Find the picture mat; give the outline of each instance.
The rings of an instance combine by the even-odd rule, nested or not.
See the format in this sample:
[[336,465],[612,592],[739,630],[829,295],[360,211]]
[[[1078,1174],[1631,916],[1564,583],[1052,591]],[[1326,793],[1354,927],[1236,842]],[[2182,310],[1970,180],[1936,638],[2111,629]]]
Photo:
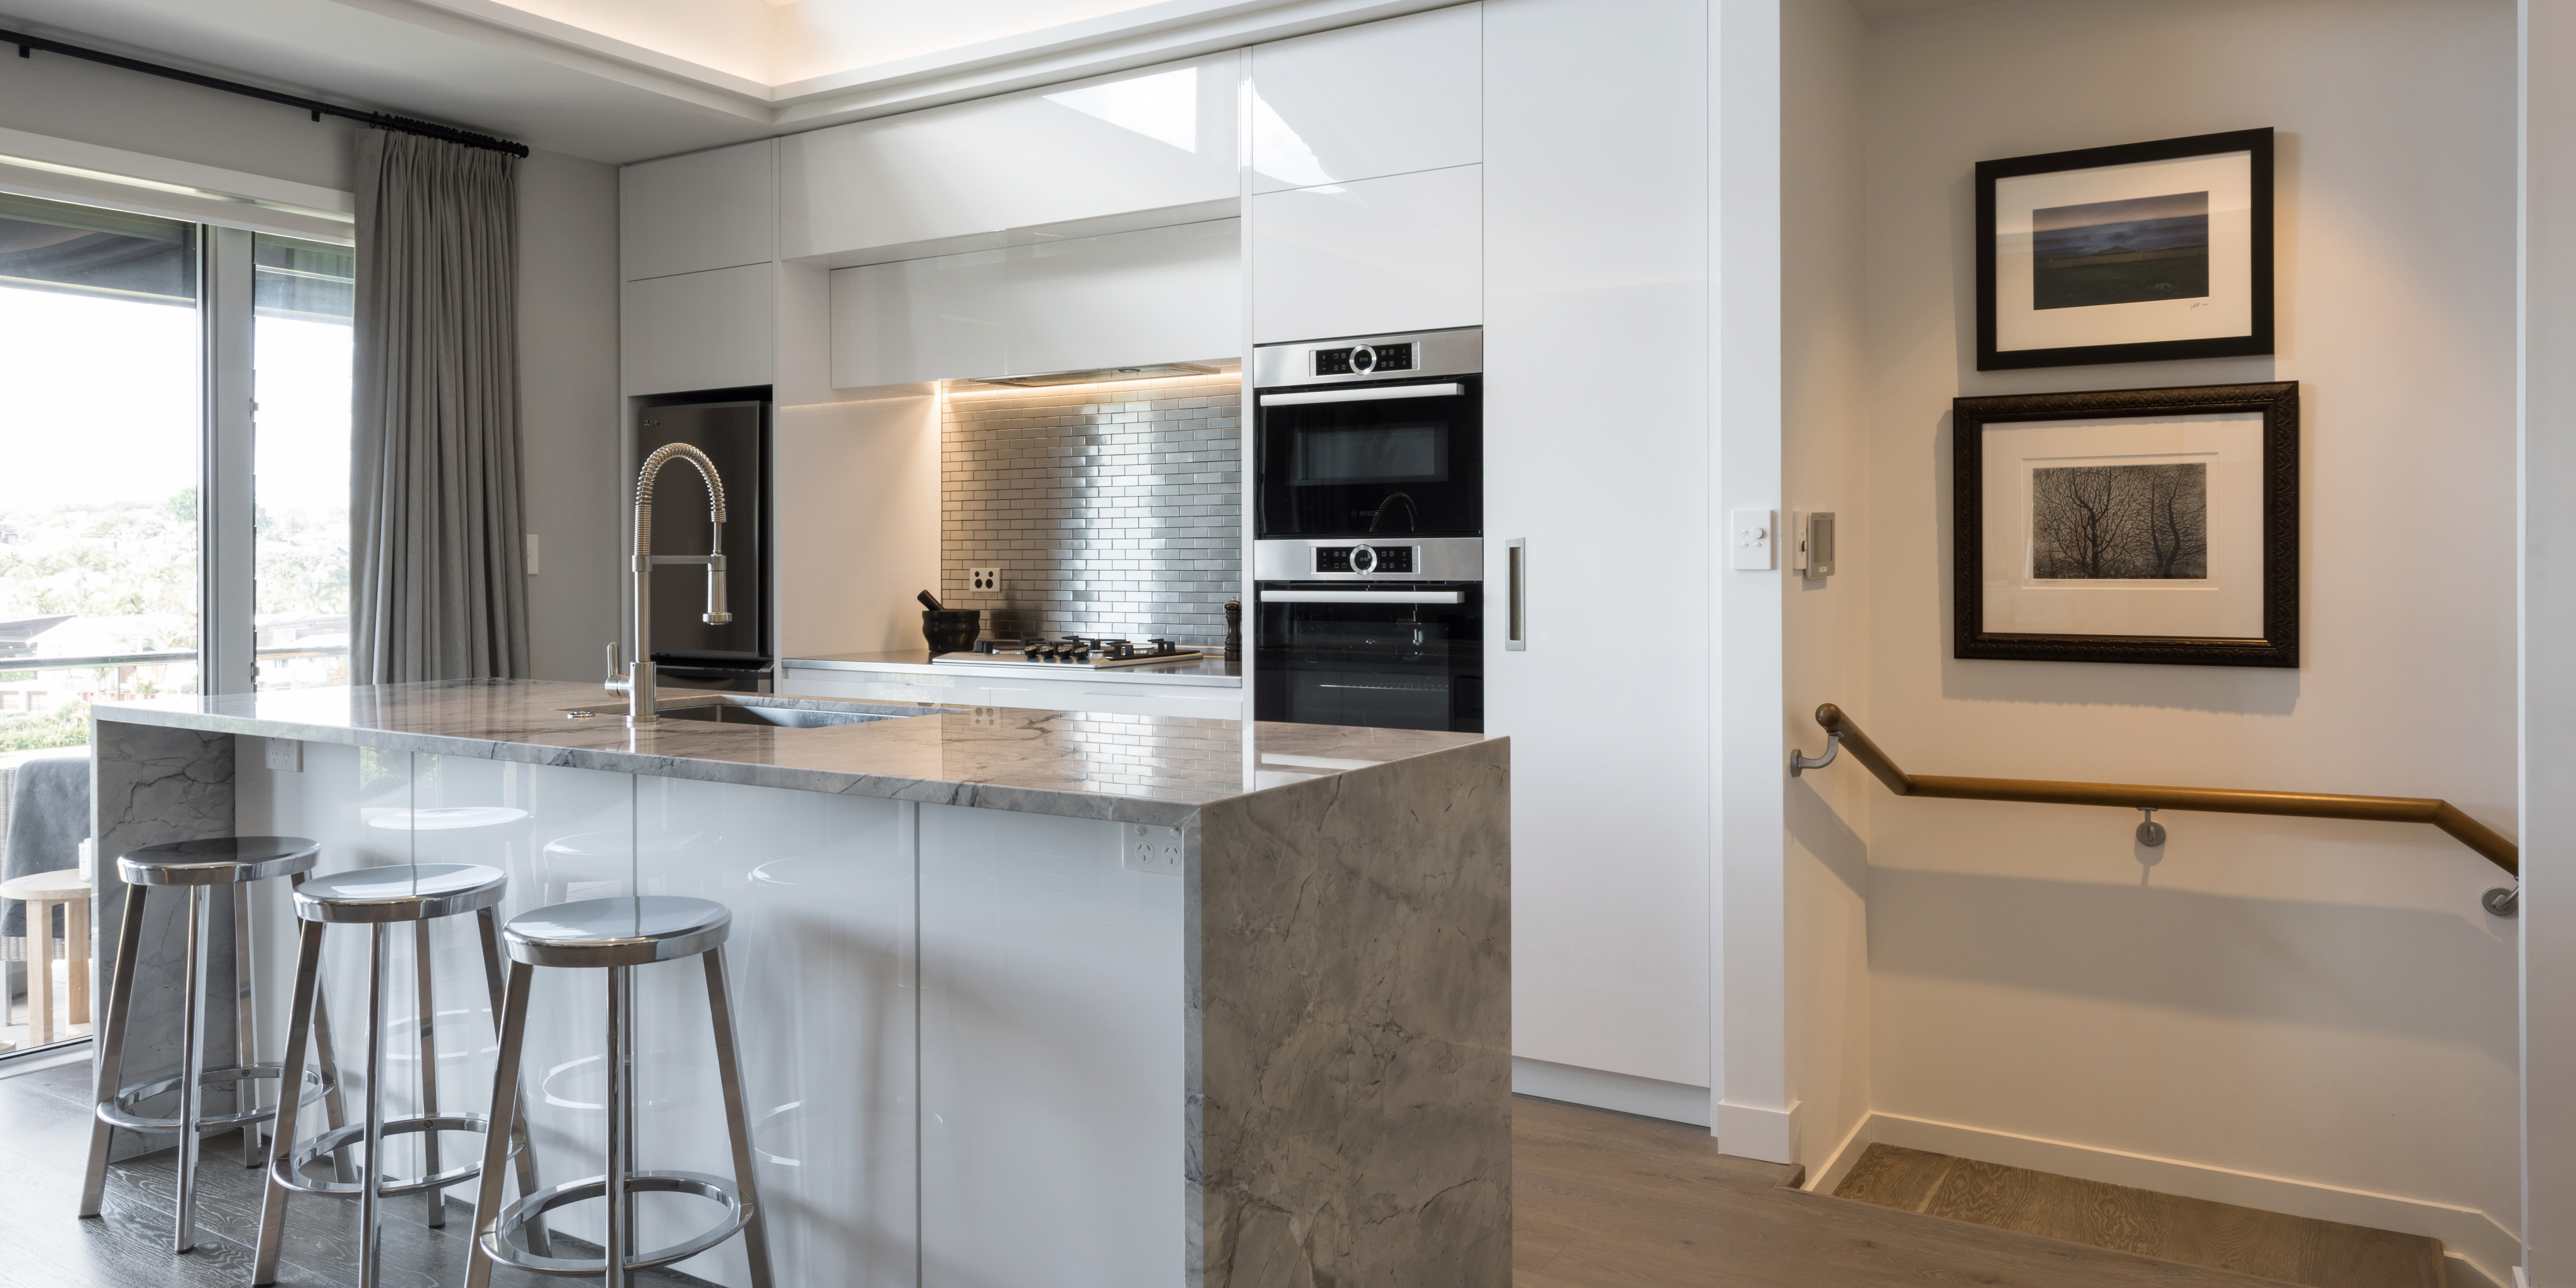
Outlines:
[[[1995,345],[1997,352],[2249,336],[2254,332],[2252,152],[2242,150],[2199,157],[2000,178],[1995,183]],[[2033,211],[2171,194],[2205,191],[2208,195],[2208,296],[2043,310],[2034,307]]]
[[[1989,425],[1983,428],[1982,629],[1990,633],[2252,639],[2264,637],[2263,501],[2262,484],[2263,415],[2251,412],[2158,419],[2097,418]],[[2208,545],[2206,579],[2040,580],[2034,576],[2033,471],[2050,466],[2193,463],[2207,464]]]

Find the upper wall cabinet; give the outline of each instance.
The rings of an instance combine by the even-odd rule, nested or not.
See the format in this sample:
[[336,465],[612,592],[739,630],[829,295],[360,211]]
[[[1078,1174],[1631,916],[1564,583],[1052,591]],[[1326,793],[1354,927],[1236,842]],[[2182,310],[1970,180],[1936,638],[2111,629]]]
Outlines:
[[1269,192],[1475,163],[1481,160],[1482,5],[1470,4],[1254,47],[1252,61],[1251,137],[1254,192]]
[[1032,374],[1232,357],[1241,351],[1240,225],[1226,219],[1149,230],[837,270],[831,274],[832,383],[842,389],[943,379]]
[[1264,194],[1253,200],[1253,321],[1256,344],[1481,325],[1483,318],[1482,165],[1470,165]]
[[767,263],[674,275],[627,283],[623,292],[621,338],[625,393],[650,394],[770,384],[774,380],[777,268]]
[[1229,53],[790,136],[781,141],[782,253],[788,259],[827,256],[1238,198],[1236,106],[1240,58]]
[[629,281],[771,261],[775,256],[776,140],[761,141],[628,166],[620,172],[622,278]]

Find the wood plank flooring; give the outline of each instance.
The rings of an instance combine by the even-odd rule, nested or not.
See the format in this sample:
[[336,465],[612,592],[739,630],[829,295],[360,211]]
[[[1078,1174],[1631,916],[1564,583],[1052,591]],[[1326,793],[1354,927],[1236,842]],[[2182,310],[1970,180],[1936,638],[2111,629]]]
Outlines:
[[1873,1143],[1836,1189],[1835,1196],[1890,1208],[2321,1288],[2441,1288],[2444,1271],[2444,1250],[2436,1239],[2275,1213]]
[[[1796,1169],[1721,1156],[1700,1128],[1522,1097],[1515,1102],[1516,1288],[1817,1288],[1920,1288],[1971,1283],[2001,1288],[2254,1288],[2264,1280],[1783,1187]],[[0,1079],[0,1288],[247,1288],[259,1173],[239,1166],[235,1138],[210,1141],[200,1173],[201,1248],[181,1258],[168,1252],[173,1150],[114,1166],[101,1220],[73,1216],[88,1133],[88,1065],[82,1063]],[[301,1199],[291,1204],[279,1285],[294,1288],[355,1283],[356,1211],[353,1203]],[[461,1282],[470,1214],[453,1203],[445,1231],[427,1230],[414,1199],[390,1208],[384,1282],[391,1288],[449,1288]],[[562,1282],[502,1269],[495,1288],[560,1288]],[[661,1270],[639,1277],[649,1285],[703,1288],[702,1281]]]
[[[171,1253],[175,1148],[112,1165],[100,1219],[76,1217],[88,1136],[91,1066],[83,1062],[0,1079],[0,1288],[249,1288],[258,1217],[260,1171],[242,1166],[238,1134],[207,1138],[198,1171],[199,1245],[184,1257]],[[453,1288],[463,1281],[472,1215],[466,1205],[450,1202],[446,1229],[427,1229],[418,1197],[389,1202],[380,1283],[387,1288]],[[290,1201],[277,1282],[281,1287],[355,1284],[358,1251],[357,1205],[352,1201],[299,1197]],[[579,1281],[540,1276],[504,1267],[494,1274],[494,1288],[560,1288]],[[635,1277],[653,1288],[705,1288],[704,1281],[663,1269]]]

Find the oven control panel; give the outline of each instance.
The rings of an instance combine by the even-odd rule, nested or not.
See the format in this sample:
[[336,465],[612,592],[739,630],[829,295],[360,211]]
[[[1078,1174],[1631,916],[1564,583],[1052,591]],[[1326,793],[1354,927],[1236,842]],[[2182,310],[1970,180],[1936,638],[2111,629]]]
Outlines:
[[1415,342],[1402,342],[1334,348],[1312,349],[1312,375],[1321,376],[1405,372],[1417,369]]
[[1313,546],[1313,571],[1317,573],[1410,574],[1418,571],[1417,548],[1411,546],[1329,545],[1319,543]]

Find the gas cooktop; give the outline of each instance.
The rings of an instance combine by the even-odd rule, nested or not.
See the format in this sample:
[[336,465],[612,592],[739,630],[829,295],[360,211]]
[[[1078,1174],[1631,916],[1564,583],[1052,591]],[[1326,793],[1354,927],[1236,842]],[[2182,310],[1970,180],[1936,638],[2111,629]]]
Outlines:
[[943,653],[931,659],[934,665],[1042,667],[1095,670],[1201,659],[1205,654],[1196,648],[1177,646],[1167,639],[1151,638],[1142,647],[1126,640],[1068,636],[1056,641],[1030,640],[1018,644],[985,642],[993,651]]

